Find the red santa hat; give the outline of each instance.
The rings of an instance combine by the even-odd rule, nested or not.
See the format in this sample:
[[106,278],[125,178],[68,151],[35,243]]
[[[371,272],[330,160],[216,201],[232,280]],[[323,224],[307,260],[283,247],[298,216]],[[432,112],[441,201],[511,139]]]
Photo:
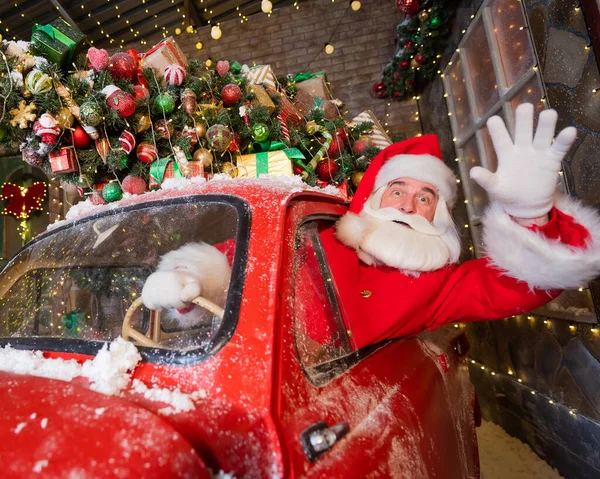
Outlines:
[[362,179],[350,206],[350,211],[357,214],[361,212],[365,203],[374,191],[394,180],[401,177],[410,178],[425,182],[435,186],[440,197],[451,210],[456,200],[457,189],[455,175],[443,162],[437,136],[433,134],[428,134],[391,145],[379,153],[373,160]]

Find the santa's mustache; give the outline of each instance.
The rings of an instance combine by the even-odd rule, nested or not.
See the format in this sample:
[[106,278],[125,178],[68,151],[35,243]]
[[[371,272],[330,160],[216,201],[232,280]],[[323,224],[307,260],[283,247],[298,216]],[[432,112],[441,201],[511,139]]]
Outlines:
[[379,219],[405,225],[420,233],[432,236],[442,236],[445,232],[436,227],[425,218],[423,216],[416,214],[407,214],[394,208],[388,207],[384,208],[374,209],[367,203],[366,203],[363,210],[366,214]]

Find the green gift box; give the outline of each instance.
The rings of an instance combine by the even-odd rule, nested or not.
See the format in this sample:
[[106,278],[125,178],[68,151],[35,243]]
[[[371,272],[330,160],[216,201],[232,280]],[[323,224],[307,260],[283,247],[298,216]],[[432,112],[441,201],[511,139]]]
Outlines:
[[31,43],[30,48],[33,53],[44,57],[51,62],[63,67],[65,67],[71,63],[81,48],[86,37],[79,29],[67,22],[62,18],[58,18],[49,24],[43,25],[35,24],[32,30]]

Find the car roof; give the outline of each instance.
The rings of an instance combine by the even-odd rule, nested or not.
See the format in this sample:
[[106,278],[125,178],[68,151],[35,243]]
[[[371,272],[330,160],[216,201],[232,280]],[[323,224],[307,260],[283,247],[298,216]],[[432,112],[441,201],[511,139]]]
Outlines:
[[324,200],[342,204],[347,201],[335,187],[330,185],[324,188],[313,187],[303,182],[299,176],[291,177],[278,177],[266,176],[259,178],[231,178],[223,174],[219,174],[207,182],[204,178],[176,179],[169,179],[164,182],[161,189],[138,195],[125,194],[122,200],[104,205],[93,205],[89,199],[73,206],[67,214],[65,219],[51,224],[43,234],[70,223],[81,219],[117,209],[122,207],[182,197],[190,195],[228,195],[238,197],[245,200],[251,208],[268,203],[271,210],[285,209],[291,199],[301,196],[305,199]]

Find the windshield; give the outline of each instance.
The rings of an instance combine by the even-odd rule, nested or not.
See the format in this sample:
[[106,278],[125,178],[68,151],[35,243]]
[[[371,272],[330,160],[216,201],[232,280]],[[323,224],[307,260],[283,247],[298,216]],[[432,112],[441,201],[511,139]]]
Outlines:
[[190,196],[183,198],[155,202],[117,210],[68,225],[31,243],[14,258],[0,276],[0,338],[51,338],[111,341],[122,334],[124,317],[131,304],[140,297],[145,280],[155,271],[161,256],[191,242],[203,242],[213,246],[226,255],[233,272],[226,303],[223,321],[203,308],[198,320],[191,324],[171,319],[167,311],[153,312],[141,306],[131,317],[130,326],[163,349],[208,352],[223,344],[223,335],[230,337],[236,324],[240,297],[241,284],[234,284],[242,278],[242,259],[246,255],[237,249],[245,248],[247,231],[242,231],[244,204],[235,198],[228,201],[221,197]]

